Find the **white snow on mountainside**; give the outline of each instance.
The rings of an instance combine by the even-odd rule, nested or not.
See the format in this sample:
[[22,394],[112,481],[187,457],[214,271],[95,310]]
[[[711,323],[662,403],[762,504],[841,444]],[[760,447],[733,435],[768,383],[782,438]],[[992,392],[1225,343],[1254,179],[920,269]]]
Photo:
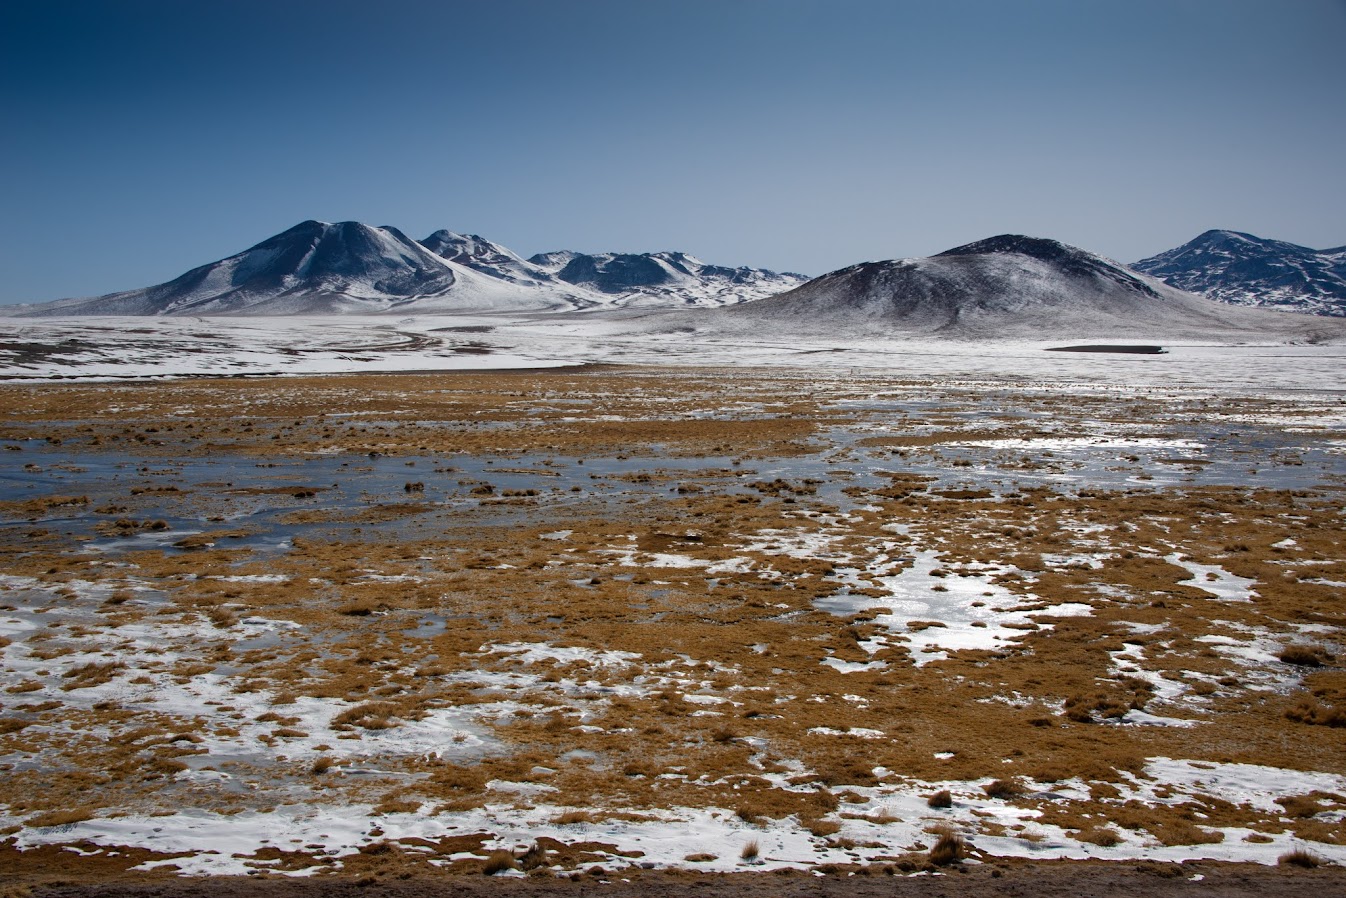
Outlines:
[[682,307],[738,303],[786,290],[804,282],[804,277],[747,268],[731,269],[708,265],[681,253],[583,255],[576,253],[550,253],[528,260],[484,238],[441,230],[418,242],[392,227],[375,227],[356,222],[327,223],[308,220],[242,252],[192,270],[165,284],[96,297],[6,308],[0,314],[23,317],[82,315],[272,315],[564,311],[627,306]]
[[1233,307],[1187,293],[1130,270],[1111,260],[1056,241],[1015,235],[1003,235],[952,249],[931,257],[864,263],[827,274],[785,294],[721,311],[709,327],[777,332],[781,334],[842,333],[873,339],[927,336],[961,339],[1235,339],[1308,342],[1342,339],[1346,326],[1330,319]]
[[1186,244],[1132,264],[1132,268],[1163,280],[1169,285],[1227,303],[1332,316],[1346,316],[1346,247],[1318,250],[1283,241],[1260,238],[1250,234],[1226,230],[1208,230]]
[[[403,314],[242,315],[210,319],[189,312],[145,317],[98,318],[56,315],[0,318],[0,379],[114,378],[536,368],[591,365],[680,366],[794,366],[981,378],[1052,379],[1200,384],[1213,377],[1259,390],[1337,383],[1346,348],[1346,319],[1241,308],[1187,294],[1102,257],[1052,240],[1008,235],[969,244],[932,257],[865,263],[833,272],[781,295],[720,308],[581,306],[571,297],[572,311],[538,312],[527,307],[453,305],[453,293],[402,305]],[[502,272],[498,277],[446,259],[456,289],[540,293],[532,267],[606,279],[609,290],[629,289],[620,282],[652,277],[653,258],[631,262],[567,253],[527,262],[479,239],[442,235],[438,249]],[[607,296],[590,287],[561,283],[588,296]],[[1084,345],[1091,352],[1050,352]]]
[[613,306],[656,308],[672,305],[710,307],[729,305],[773,295],[799,286],[808,280],[803,275],[742,267],[736,268],[708,265],[695,257],[681,252],[663,252],[639,254],[604,253],[593,255],[563,251],[535,255],[528,261],[562,281],[613,296]]
[[241,253],[192,270],[165,284],[88,299],[65,300],[15,309],[19,315],[302,314],[323,310],[339,311],[365,309],[377,311],[411,299],[444,295],[459,285],[460,272],[394,228],[375,228],[353,222],[330,224],[308,220]]

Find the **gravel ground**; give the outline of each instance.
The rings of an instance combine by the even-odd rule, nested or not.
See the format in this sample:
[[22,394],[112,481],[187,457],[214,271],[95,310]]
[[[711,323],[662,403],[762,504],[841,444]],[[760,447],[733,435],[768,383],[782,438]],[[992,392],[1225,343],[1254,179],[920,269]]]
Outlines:
[[607,880],[585,875],[577,879],[473,877],[383,879],[378,877],[294,879],[268,878],[122,879],[98,881],[30,883],[12,879],[8,894],[50,898],[291,898],[385,895],[397,898],[500,896],[555,896],[559,898],[600,895],[622,898],[651,895],[679,898],[683,896],[731,895],[742,898],[913,896],[940,898],[994,896],[1079,896],[1145,895],[1149,898],[1176,896],[1280,898],[1284,896],[1342,894],[1346,889],[1346,869],[1335,866],[1310,869],[1233,864],[1189,863],[1183,864],[1038,861],[972,866],[932,875],[836,874],[755,874],[707,875],[651,872]]

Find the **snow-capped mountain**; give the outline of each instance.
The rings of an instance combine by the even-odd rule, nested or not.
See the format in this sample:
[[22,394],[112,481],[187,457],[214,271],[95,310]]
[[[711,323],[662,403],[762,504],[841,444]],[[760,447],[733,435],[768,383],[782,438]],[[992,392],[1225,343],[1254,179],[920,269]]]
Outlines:
[[1346,336],[1346,327],[1315,317],[1236,308],[1183,292],[1093,253],[1052,240],[1004,234],[952,249],[931,257],[864,263],[827,274],[785,294],[723,310],[719,316],[733,327],[778,331],[783,334],[831,332],[872,339],[925,335],[972,339],[1144,338],[1159,340],[1239,334],[1251,339],[1328,339]]
[[1250,234],[1226,230],[1209,230],[1186,244],[1132,264],[1132,268],[1158,278],[1175,287],[1227,303],[1335,316],[1346,316],[1346,247],[1317,250],[1282,241],[1260,238]]
[[[392,227],[373,227],[357,222],[328,223],[307,220],[240,253],[194,269],[165,284],[88,299],[66,300],[15,309],[18,315],[113,315],[242,314],[279,315],[384,312],[411,307],[449,310],[464,306],[523,308],[549,305],[546,297],[522,293],[509,284],[484,277],[471,269],[447,261]],[[549,304],[564,304],[558,298]]]
[[440,229],[418,243],[442,259],[471,268],[481,273],[508,282],[537,286],[553,284],[555,280],[550,272],[527,261],[509,249],[477,235],[463,235]]
[[806,276],[745,267],[730,268],[706,264],[695,257],[681,252],[582,254],[568,250],[534,255],[528,261],[561,281],[615,297],[614,306],[664,306],[675,304],[714,307],[758,299],[792,289],[806,282]]
[[235,255],[199,267],[160,285],[96,297],[0,309],[0,313],[13,316],[232,314],[265,315],[569,311],[637,305],[660,308],[722,305],[755,299],[797,286],[806,278],[749,268],[733,269],[711,266],[682,253],[584,255],[572,252],[546,253],[528,260],[482,237],[439,230],[422,241],[411,240],[395,227],[374,227],[357,222],[330,223],[309,220]]

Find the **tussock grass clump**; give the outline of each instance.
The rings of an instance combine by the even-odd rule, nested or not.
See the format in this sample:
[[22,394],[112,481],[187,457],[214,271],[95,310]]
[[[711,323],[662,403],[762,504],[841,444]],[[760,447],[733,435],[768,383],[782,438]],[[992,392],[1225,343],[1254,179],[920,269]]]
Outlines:
[[965,857],[967,845],[961,835],[948,831],[941,833],[935,844],[929,851],[928,857],[930,862],[936,866],[947,866],[961,861]]
[[831,820],[815,819],[810,821],[806,821],[805,824],[811,835],[820,838],[824,838],[839,832],[841,828],[841,824]]
[[661,773],[663,768],[649,760],[644,758],[638,758],[627,761],[622,768],[623,775],[630,777],[645,777],[652,778],[657,776]]
[[1292,818],[1303,819],[1312,817],[1324,809],[1313,795],[1297,795],[1276,799],[1276,803],[1281,805],[1285,811],[1285,815]]
[[743,847],[740,853],[741,860],[749,861],[754,860],[758,858],[760,851],[758,840],[754,839],[746,843]]
[[316,775],[321,775],[326,773],[334,767],[335,761],[330,757],[326,756],[322,756],[314,760],[310,768],[312,773]]
[[1095,827],[1079,833],[1075,838],[1081,842],[1085,842],[1103,847],[1112,847],[1121,843],[1122,839],[1118,833],[1109,827]]
[[331,724],[333,729],[347,729],[358,727],[368,730],[378,730],[389,729],[397,725],[395,720],[397,708],[389,702],[371,702],[352,707],[334,716]]
[[531,871],[547,864],[548,860],[548,851],[535,841],[524,853],[517,858],[519,868],[526,871]]
[[1279,654],[1278,658],[1281,662],[1297,666],[1312,667],[1320,667],[1326,662],[1332,660],[1332,655],[1321,647],[1301,644],[1294,644],[1286,646]]
[[518,868],[517,860],[511,851],[501,849],[492,852],[484,861],[482,867],[482,874],[489,876]]
[[1314,853],[1305,849],[1295,849],[1278,857],[1278,864],[1286,866],[1296,866],[1308,869],[1316,868],[1323,862],[1322,858]]
[[1129,710],[1143,708],[1144,701],[1142,697],[1137,696],[1129,700],[1124,700],[1102,693],[1096,693],[1092,695],[1072,695],[1064,701],[1065,715],[1069,720],[1080,723],[1091,723],[1099,719],[1118,719],[1124,716]]
[[1346,709],[1323,705],[1314,700],[1304,699],[1287,709],[1284,713],[1285,718],[1294,722],[1336,728],[1346,727]]
[[982,787],[988,798],[1007,799],[1023,794],[1023,787],[1015,780],[1004,780],[996,779]]
[[355,602],[344,606],[338,609],[337,613],[344,616],[353,617],[365,617],[370,616],[379,609],[374,603],[365,601],[366,602]]
[[155,756],[147,762],[146,769],[151,772],[169,776],[173,776],[188,769],[188,764],[171,757]]
[[735,813],[738,818],[743,821],[750,824],[755,825],[762,822],[766,816],[762,808],[753,805],[745,804],[741,804],[735,809]]
[[1159,842],[1166,846],[1174,846],[1208,844],[1218,844],[1224,840],[1224,834],[1219,831],[1204,829],[1185,819],[1153,823],[1146,827]]
[[92,809],[84,807],[45,811],[24,821],[26,827],[35,828],[63,826],[81,822],[91,819],[94,815]]
[[413,798],[409,798],[396,794],[389,794],[380,799],[373,809],[374,814],[396,814],[401,813],[406,814],[415,813],[420,809],[422,802]]
[[100,685],[111,680],[121,671],[125,669],[125,665],[120,662],[113,662],[101,663],[93,662],[70,670],[63,674],[63,679],[68,680],[61,689],[68,691]]
[[937,792],[929,796],[927,800],[927,805],[932,808],[941,809],[951,808],[953,804],[952,795],[950,791],[946,789]]

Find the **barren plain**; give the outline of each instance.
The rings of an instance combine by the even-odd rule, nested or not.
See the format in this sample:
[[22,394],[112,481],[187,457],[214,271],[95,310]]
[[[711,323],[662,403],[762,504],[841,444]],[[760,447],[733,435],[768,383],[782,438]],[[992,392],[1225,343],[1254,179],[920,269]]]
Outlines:
[[1346,558],[1342,522],[1346,467],[1346,399],[1332,385],[1268,392],[912,377],[875,372],[590,367],[578,370],[0,385],[0,553],[0,869],[26,884],[164,874],[344,876],[373,881],[459,872],[614,879],[703,872],[928,873],[940,842],[980,878],[1025,859],[1274,862],[1291,852],[1325,863],[1346,863]]

